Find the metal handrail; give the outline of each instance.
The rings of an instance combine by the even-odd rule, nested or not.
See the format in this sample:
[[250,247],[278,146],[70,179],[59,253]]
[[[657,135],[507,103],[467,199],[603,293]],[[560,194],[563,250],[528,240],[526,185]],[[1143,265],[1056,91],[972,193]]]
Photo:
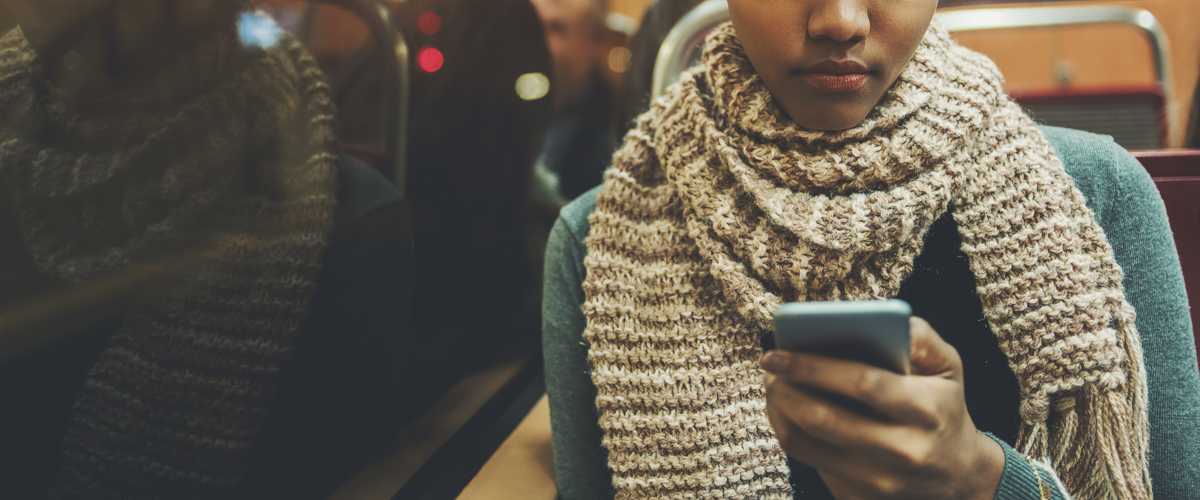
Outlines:
[[[1166,102],[1171,102],[1172,69],[1170,62],[1170,47],[1166,33],[1153,14],[1144,9],[1114,6],[1066,6],[1062,7],[988,8],[966,8],[939,12],[935,15],[949,31],[965,31],[1108,23],[1128,24],[1141,29],[1151,43],[1154,54],[1156,75]],[[659,96],[682,74],[689,57],[700,42],[698,38],[729,18],[727,0],[707,0],[685,15],[667,35],[657,57],[652,80],[652,99]]]
[[1165,102],[1171,103],[1173,74],[1170,58],[1170,45],[1166,32],[1153,14],[1145,9],[1119,6],[1060,6],[1056,7],[993,8],[970,8],[938,12],[937,17],[949,31],[956,32],[1001,29],[1012,29],[1055,26],[1095,24],[1125,24],[1140,29],[1150,43],[1154,57],[1155,71]]
[[390,63],[385,69],[391,74],[390,82],[384,86],[385,126],[385,152],[384,161],[399,192],[406,194],[406,169],[409,119],[408,115],[411,87],[409,47],[393,21],[391,12],[385,3],[379,0],[310,0],[314,3],[338,6],[356,15],[366,24],[379,49],[394,56],[384,59]]
[[696,6],[677,22],[664,39],[657,56],[652,76],[651,97],[656,98],[664,93],[667,87],[676,81],[682,73],[691,54],[703,40],[699,39],[710,30],[729,19],[727,0],[708,0]]

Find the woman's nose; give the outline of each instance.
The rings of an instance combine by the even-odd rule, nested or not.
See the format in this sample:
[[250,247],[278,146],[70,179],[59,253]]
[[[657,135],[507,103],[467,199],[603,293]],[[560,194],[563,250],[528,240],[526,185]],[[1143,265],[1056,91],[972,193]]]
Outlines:
[[869,0],[817,0],[808,20],[808,37],[815,39],[826,39],[838,42],[845,42],[865,38],[870,29],[868,10]]

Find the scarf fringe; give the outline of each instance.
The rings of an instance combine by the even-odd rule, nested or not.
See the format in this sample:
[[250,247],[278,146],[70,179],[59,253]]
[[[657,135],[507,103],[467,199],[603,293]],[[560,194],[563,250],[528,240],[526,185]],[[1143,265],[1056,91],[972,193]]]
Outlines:
[[1149,434],[1146,382],[1139,335],[1133,325],[1133,310],[1126,303],[1118,304],[1115,323],[1123,346],[1122,368],[1130,375],[1118,387],[1108,388],[1092,384],[1070,392],[1052,395],[1054,414],[1035,416],[1038,420],[1026,421],[1021,427],[1017,448],[1034,460],[1049,460],[1062,479],[1068,491],[1077,499],[1151,500],[1154,496],[1147,467]]

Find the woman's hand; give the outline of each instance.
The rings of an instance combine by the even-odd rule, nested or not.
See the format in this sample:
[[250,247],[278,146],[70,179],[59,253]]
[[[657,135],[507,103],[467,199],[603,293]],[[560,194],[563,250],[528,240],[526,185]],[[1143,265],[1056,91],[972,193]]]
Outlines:
[[922,318],[911,319],[912,374],[902,375],[866,364],[805,353],[771,351],[760,362],[768,373],[765,380],[769,418],[784,450],[792,457],[817,469],[834,496],[840,500],[918,498],[923,499],[992,499],[1004,469],[1004,452],[992,439],[977,431],[966,408],[963,389],[962,361],[955,349],[941,339]]

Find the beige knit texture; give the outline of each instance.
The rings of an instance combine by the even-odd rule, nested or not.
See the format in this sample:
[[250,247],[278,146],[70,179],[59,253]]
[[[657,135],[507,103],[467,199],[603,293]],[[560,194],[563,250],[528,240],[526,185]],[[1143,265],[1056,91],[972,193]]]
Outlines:
[[282,364],[290,356],[313,293],[336,202],[336,141],[330,92],[311,57],[293,39],[267,50],[241,50],[234,32],[218,33],[182,53],[144,88],[84,101],[74,100],[47,83],[43,66],[18,29],[0,39],[0,173],[10,188],[26,249],[44,274],[80,283],[168,261],[190,263],[182,273],[141,296],[88,372],[68,422],[52,498],[233,498],[244,475],[248,453],[274,395]]
[[618,498],[792,498],[785,457],[766,416],[760,338],[771,329],[773,309],[787,301],[864,300],[894,297],[911,270],[930,225],[949,209],[956,220],[987,320],[1020,383],[1022,397],[1019,451],[1050,459],[1072,494],[1081,499],[1150,499],[1145,373],[1133,311],[1123,297],[1122,276],[1103,233],[1044,136],[1002,90],[1002,78],[991,61],[954,43],[936,21],[899,79],[860,126],[837,133],[804,130],[790,121],[754,72],[730,24],[717,29],[707,40],[702,66],[689,72],[643,115],[616,154],[590,219],[584,313],[600,419]]

